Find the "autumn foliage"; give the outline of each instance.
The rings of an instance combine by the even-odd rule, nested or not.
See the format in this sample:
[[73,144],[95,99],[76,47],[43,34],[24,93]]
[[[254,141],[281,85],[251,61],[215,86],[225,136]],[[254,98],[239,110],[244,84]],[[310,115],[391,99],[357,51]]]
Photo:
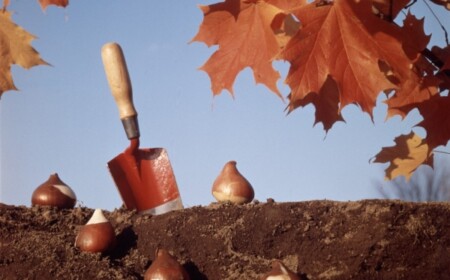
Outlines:
[[[450,45],[444,48],[434,47],[427,49],[431,37],[423,31],[423,19],[418,19],[407,9],[414,1],[405,0],[369,0],[365,1],[347,0],[227,0],[219,3],[200,7],[205,17],[193,41],[203,42],[209,46],[217,45],[218,49],[200,69],[210,76],[214,96],[226,89],[233,95],[233,82],[240,71],[247,67],[252,68],[256,83],[262,83],[278,96],[282,97],[277,87],[280,74],[272,66],[273,60],[284,60],[291,64],[285,81],[290,89],[287,108],[288,112],[312,103],[316,107],[316,123],[320,122],[327,132],[337,121],[344,121],[341,110],[349,104],[355,104],[371,117],[379,94],[387,94],[388,118],[399,115],[403,118],[412,110],[418,108],[424,120],[417,125],[426,129],[426,138],[422,138],[413,132],[395,138],[395,146],[385,148],[374,158],[374,162],[390,162],[385,176],[392,178],[402,175],[408,178],[420,164],[432,164],[433,150],[439,146],[446,145],[450,137],[450,100],[447,95],[450,88]],[[440,7],[450,10],[450,1],[434,0]],[[400,13],[405,13],[403,22],[394,21]]]
[[[416,18],[408,9],[417,1],[401,0],[227,0],[200,8],[204,16],[197,33],[191,41],[219,47],[200,69],[210,75],[212,94],[217,95],[226,90],[233,94],[233,84],[238,74],[247,67],[251,68],[256,82],[262,84],[282,99],[287,98],[287,111],[291,112],[296,109],[311,104],[316,108],[316,123],[322,123],[326,132],[338,121],[345,121],[341,113],[348,104],[355,104],[371,117],[379,94],[386,94],[387,118],[398,116],[404,118],[412,109],[418,109],[424,119],[416,125],[425,129],[427,135],[423,138],[413,132],[396,137],[394,146],[384,148],[374,157],[373,162],[390,163],[385,176],[391,179],[401,175],[407,178],[422,164],[433,165],[433,152],[437,147],[446,145],[450,137],[450,44],[443,48],[429,45],[430,35],[425,34],[423,26],[425,20]],[[33,36],[12,22],[10,13],[6,10],[10,0],[3,0],[3,10],[0,14],[0,96],[6,91],[15,89],[10,70],[11,65],[16,64],[26,68],[46,63],[31,46]],[[284,80],[291,90],[285,98],[277,86],[282,75],[272,66],[275,60],[287,61],[291,65]],[[43,10],[49,5],[65,7],[69,0],[39,0]],[[450,0],[424,0],[438,8],[450,11]]]
[[[28,69],[34,66],[47,64],[40,56],[38,52],[31,46],[31,42],[35,37],[19,26],[14,23],[11,18],[11,13],[7,9],[10,2],[9,0],[3,0],[2,10],[0,12],[0,97],[5,91],[12,90],[16,90],[11,73],[11,65],[15,64],[27,69]],[[54,5],[64,7],[68,5],[68,0],[38,0],[43,10],[45,10],[48,5]]]

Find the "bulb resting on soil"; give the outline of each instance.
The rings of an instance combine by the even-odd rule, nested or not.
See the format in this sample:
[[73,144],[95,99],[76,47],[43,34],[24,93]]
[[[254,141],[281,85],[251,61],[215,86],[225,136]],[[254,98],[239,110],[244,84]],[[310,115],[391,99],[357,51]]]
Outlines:
[[155,259],[145,273],[144,280],[190,280],[189,276],[186,271],[176,259],[167,251],[163,249],[157,249],[155,256]]
[[236,166],[236,161],[230,161],[226,163],[218,177],[214,181],[212,189],[212,193],[216,200],[220,202],[231,202],[235,204],[242,204],[247,203],[252,201],[254,197],[254,191],[251,185],[247,179],[239,172]]
[[37,205],[46,206],[51,206],[56,207],[60,209],[69,209],[74,207],[76,203],[76,196],[72,189],[60,179],[57,173],[50,175],[47,181],[38,186],[33,192],[31,201],[33,206]]
[[90,252],[95,253],[101,253],[106,252],[110,250],[115,246],[116,238],[114,229],[111,223],[105,217],[101,209],[96,209],[87,224],[82,227],[79,232],[76,238],[75,242],[75,246],[79,248],[82,251]]

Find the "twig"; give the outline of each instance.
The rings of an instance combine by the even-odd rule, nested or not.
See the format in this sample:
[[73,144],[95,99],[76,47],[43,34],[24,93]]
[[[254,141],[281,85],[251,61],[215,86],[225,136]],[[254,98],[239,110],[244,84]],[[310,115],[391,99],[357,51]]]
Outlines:
[[418,0],[413,0],[413,1],[405,6],[404,9],[407,9],[414,5],[417,1]]
[[[426,48],[420,52],[426,58],[436,67],[440,69],[444,64],[442,60],[435,55],[432,51],[427,48]],[[436,15],[426,1],[425,2],[426,6],[427,5],[431,12],[438,22],[443,30],[444,30],[445,38],[448,46],[448,40],[448,34],[445,28],[437,17]],[[418,0],[413,0],[413,1],[404,7],[403,9],[407,9],[414,5],[417,1]],[[444,74],[450,77],[450,75],[449,71],[443,71]],[[390,22],[396,24],[397,26],[399,25],[394,22],[390,21]],[[392,0],[391,3],[392,5]]]
[[440,68],[444,66],[444,64],[432,51],[427,48],[425,48],[425,49],[421,51],[422,56],[423,55],[430,61],[438,68]]
[[440,151],[433,151],[433,153],[437,153],[446,154],[450,155],[450,152]]
[[449,45],[449,42],[448,33],[444,26],[440,20],[430,6],[427,2],[427,1],[424,0],[425,5],[426,5],[439,24],[443,31],[444,32],[446,44]]

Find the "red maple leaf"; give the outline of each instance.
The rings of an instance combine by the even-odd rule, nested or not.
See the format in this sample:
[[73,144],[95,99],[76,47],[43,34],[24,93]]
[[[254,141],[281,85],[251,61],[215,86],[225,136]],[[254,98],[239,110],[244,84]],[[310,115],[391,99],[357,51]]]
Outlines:
[[430,36],[424,34],[423,19],[419,20],[414,16],[408,12],[404,20],[401,35],[402,46],[409,59],[414,62],[414,67],[409,71],[400,71],[397,76],[392,81],[397,84],[397,89],[393,97],[386,101],[388,107],[388,118],[399,114],[403,119],[413,107],[407,105],[424,101],[428,99],[439,92],[438,88],[442,80],[434,76],[434,72],[435,68],[425,59],[421,53],[429,43]]
[[428,100],[417,104],[415,104],[423,118],[423,120],[416,126],[421,126],[426,130],[427,134],[425,139],[431,150],[432,150],[441,145],[445,146],[450,139],[450,97],[446,96],[435,95]]
[[442,82],[440,85],[440,91],[449,90],[450,90],[450,45],[445,46],[447,47],[441,48],[437,46],[432,47],[431,51],[433,55],[435,55],[437,59],[439,59],[440,62],[442,66],[441,66],[439,71],[436,75],[436,77],[440,78]]
[[400,11],[411,1],[409,0],[373,0],[373,11],[379,16],[384,18],[391,19],[395,18]]
[[439,59],[442,65],[440,68],[440,71],[445,70],[449,70],[450,68],[450,45],[445,46],[447,47],[441,48],[437,46],[433,46],[431,49],[432,54],[436,56],[437,59]]
[[403,48],[407,56],[413,61],[417,60],[420,55],[421,51],[425,49],[430,41],[431,35],[426,35],[424,31],[424,18],[419,20],[415,16],[408,12],[403,22],[402,31],[402,42]]
[[446,47],[442,56],[442,60],[444,64],[443,65],[440,69],[442,70],[440,71],[446,70],[450,70],[450,45]]
[[450,70],[450,56],[449,56],[444,63],[443,67],[440,69],[445,70]]

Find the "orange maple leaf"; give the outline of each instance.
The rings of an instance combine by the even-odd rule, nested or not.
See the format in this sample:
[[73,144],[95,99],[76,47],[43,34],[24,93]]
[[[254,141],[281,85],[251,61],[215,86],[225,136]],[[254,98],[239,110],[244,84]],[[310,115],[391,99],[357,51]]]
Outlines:
[[280,51],[279,38],[274,31],[279,31],[285,23],[286,13],[279,8],[263,0],[228,0],[224,2],[200,7],[204,14],[204,19],[197,34],[192,40],[202,42],[209,46],[218,44],[219,48],[200,69],[205,71],[210,76],[214,95],[220,94],[222,90],[226,89],[233,95],[233,84],[238,73],[248,66],[253,70],[255,81],[265,85],[280,97],[282,97],[276,84],[281,75],[272,66],[272,58]]
[[317,93],[320,89],[329,75],[337,82],[340,94],[340,109],[349,104],[356,103],[361,106],[361,109],[371,115],[378,95],[381,91],[395,87],[385,76],[380,69],[379,62],[384,61],[392,70],[395,75],[403,76],[410,71],[411,62],[404,53],[400,40],[396,39],[400,34],[400,29],[376,17],[372,12],[372,7],[370,1],[339,0],[327,5],[319,5],[324,1],[316,1],[294,11],[295,16],[300,20],[302,27],[282,51],[280,57],[290,62],[291,66],[285,82],[291,87],[291,102],[301,100],[311,92]]
[[414,105],[427,100],[439,93],[438,86],[443,81],[439,78],[432,75],[421,77],[413,73],[412,72],[408,79],[404,79],[401,83],[400,89],[389,99],[384,102],[388,105],[387,119],[388,118],[398,115],[405,118],[408,113],[416,107]]
[[403,176],[408,180],[416,169],[423,164],[427,164],[432,166],[433,155],[431,154],[431,150],[421,137],[412,132],[407,135],[402,135],[394,139],[395,145],[390,147],[384,147],[374,158],[373,162],[384,163],[390,162],[389,167],[385,170],[387,179],[391,180],[399,176]]
[[6,90],[17,90],[13,82],[10,69],[12,64],[16,64],[26,69],[30,68],[37,65],[48,64],[43,60],[42,60],[38,52],[31,46],[31,42],[35,37],[11,21],[11,14],[7,11],[1,11],[0,14],[0,97]]
[[[309,93],[305,98],[301,100],[297,100],[290,102],[288,109],[289,114],[295,109],[301,106],[303,107],[309,104],[313,104],[315,108],[315,121],[314,125],[320,122],[323,124],[323,127],[326,132],[338,121],[342,121],[345,122],[340,112],[339,107],[339,91],[336,82],[329,76],[328,76],[322,87],[317,94],[313,93]],[[290,99],[290,95],[288,98]]]
[[295,9],[307,4],[307,0],[265,0],[266,2],[279,8],[287,12]]
[[69,0],[39,0],[40,5],[43,10],[44,10],[50,5],[54,5],[60,7],[65,7],[69,4]]

